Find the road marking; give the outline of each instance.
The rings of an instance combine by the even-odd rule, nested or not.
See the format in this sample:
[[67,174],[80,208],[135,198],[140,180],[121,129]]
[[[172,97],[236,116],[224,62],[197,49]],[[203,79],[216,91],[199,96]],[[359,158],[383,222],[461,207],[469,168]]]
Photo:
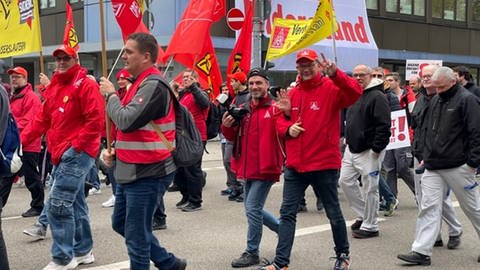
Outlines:
[[[331,229],[330,224],[321,224],[323,225],[314,226],[298,229],[297,229],[295,233],[295,237],[300,236],[308,235],[321,232],[330,231]],[[355,218],[354,220],[346,221],[346,226],[348,227],[352,225],[355,221]],[[387,219],[382,218],[378,218],[378,221],[381,222],[385,221]]]
[[130,265],[130,261],[128,260],[126,261],[124,261],[116,263],[105,265],[88,268],[81,268],[84,270],[116,270],[129,269]]
[[218,166],[220,167],[212,167],[202,168],[203,171],[210,171],[223,169],[222,170],[225,168],[222,166]]

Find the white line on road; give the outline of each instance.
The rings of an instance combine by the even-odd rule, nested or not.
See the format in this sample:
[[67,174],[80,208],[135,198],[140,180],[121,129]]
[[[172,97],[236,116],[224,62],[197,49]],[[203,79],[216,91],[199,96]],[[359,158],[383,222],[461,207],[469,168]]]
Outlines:
[[98,266],[89,268],[82,268],[82,270],[114,270],[129,269],[130,265],[130,261],[128,260],[126,261],[124,261],[107,265]]

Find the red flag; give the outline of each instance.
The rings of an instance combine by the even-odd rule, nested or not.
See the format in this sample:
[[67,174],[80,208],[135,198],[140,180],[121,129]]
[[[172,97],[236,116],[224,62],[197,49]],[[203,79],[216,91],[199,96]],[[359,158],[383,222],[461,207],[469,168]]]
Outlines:
[[[252,20],[254,9],[254,4],[253,0],[244,0],[244,9],[245,15],[244,24],[241,30],[238,38],[229,58],[227,66],[227,76],[234,73],[238,71],[242,71],[247,74],[250,69],[251,65],[252,42],[253,24]],[[230,82],[227,83],[230,85]]]
[[79,49],[79,41],[78,36],[75,30],[73,19],[73,14],[72,9],[68,1],[66,1],[66,22],[63,41],[64,46],[73,48],[76,51],[80,50]]
[[177,55],[182,54],[193,55],[192,59],[194,59],[200,55],[204,50],[203,46],[209,37],[210,27],[212,23],[218,20],[225,15],[225,1],[219,0],[191,0],[183,13],[182,17],[177,25],[176,30],[172,37],[169,45],[166,51],[164,60],[169,57],[174,55],[177,60]]

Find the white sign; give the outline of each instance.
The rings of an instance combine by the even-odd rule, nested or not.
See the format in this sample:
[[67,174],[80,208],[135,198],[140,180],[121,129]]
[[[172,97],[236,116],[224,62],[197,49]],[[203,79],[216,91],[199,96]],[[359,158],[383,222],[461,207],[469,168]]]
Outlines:
[[410,140],[408,124],[407,120],[406,111],[404,109],[400,110],[391,112],[391,134],[390,141],[386,148],[386,150],[396,149],[410,146]]
[[[333,4],[338,25],[338,30],[335,35],[336,47],[337,63],[340,68],[345,71],[352,71],[357,64],[365,64],[372,67],[378,66],[378,49],[370,29],[364,0],[334,0]],[[278,17],[301,20],[313,17],[318,4],[318,0],[271,0],[271,12],[265,23],[265,35],[269,37],[274,18]],[[332,38],[327,38],[310,47],[312,49],[323,53],[325,57],[334,61],[334,50]],[[296,53],[291,54],[274,60],[275,66],[272,70],[295,70]]]
[[416,75],[417,75],[422,78],[421,71],[424,66],[431,65],[435,65],[442,66],[443,64],[442,60],[429,60],[425,59],[421,60],[421,59],[417,60],[412,59],[408,59],[406,60],[405,79],[407,83],[409,81],[411,76]]

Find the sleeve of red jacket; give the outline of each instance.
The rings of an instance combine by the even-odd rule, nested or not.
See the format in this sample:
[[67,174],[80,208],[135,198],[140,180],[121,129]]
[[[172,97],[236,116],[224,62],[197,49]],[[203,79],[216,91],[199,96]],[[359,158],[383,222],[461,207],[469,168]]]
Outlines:
[[32,143],[36,139],[43,135],[47,131],[50,126],[50,113],[48,109],[49,104],[48,99],[41,108],[39,113],[35,115],[33,119],[25,128],[21,134],[21,139],[22,145],[28,145]]
[[337,97],[338,98],[337,103],[340,108],[346,108],[354,104],[358,99],[361,95],[363,90],[356,80],[350,77],[341,70],[337,69],[336,75],[331,78],[335,85],[339,90]]
[[91,143],[99,142],[100,137],[105,121],[105,109],[104,100],[100,93],[99,88],[97,83],[89,79],[85,79],[81,93],[80,104],[81,109],[84,120],[83,127],[76,138],[72,141],[72,145],[78,152],[88,148]]
[[229,141],[234,142],[236,138],[238,130],[238,126],[234,127],[227,127],[222,124],[221,127],[221,131],[224,137]]

